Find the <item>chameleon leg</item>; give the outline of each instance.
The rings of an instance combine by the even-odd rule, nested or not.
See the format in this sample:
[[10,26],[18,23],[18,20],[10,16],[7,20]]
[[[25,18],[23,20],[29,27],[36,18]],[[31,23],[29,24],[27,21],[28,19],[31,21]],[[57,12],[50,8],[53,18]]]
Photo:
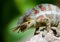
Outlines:
[[60,23],[59,21],[57,28],[60,28]]
[[60,35],[60,21],[57,27],[57,35],[59,38]]
[[40,34],[39,33],[39,28],[36,28],[35,31],[34,35]]
[[50,20],[47,24],[46,29],[48,33],[51,28],[51,24]]

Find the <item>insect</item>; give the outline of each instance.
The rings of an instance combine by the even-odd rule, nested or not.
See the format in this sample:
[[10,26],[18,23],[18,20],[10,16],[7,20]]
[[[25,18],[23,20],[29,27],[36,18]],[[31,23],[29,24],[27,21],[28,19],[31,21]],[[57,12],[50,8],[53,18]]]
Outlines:
[[38,32],[39,28],[43,27],[44,28],[45,28],[48,32],[50,28],[51,30],[51,27],[55,27],[58,28],[59,27],[60,19],[60,8],[54,5],[50,4],[40,4],[35,7],[31,9],[33,10],[31,10],[27,11],[24,15],[19,18],[18,23],[14,30],[13,31],[20,29],[18,30],[22,32],[23,32],[28,29],[32,27],[34,27],[36,29],[34,35],[38,34],[37,30]]

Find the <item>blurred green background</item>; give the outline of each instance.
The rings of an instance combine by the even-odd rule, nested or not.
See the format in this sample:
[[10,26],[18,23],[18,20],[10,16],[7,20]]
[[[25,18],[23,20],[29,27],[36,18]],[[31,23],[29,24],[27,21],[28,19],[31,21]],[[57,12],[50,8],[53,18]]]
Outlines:
[[0,15],[1,17],[1,30],[0,28],[1,34],[1,42],[25,42],[25,40],[26,40],[32,36],[34,32],[34,29],[32,29],[28,30],[23,33],[19,32],[18,34],[16,30],[16,32],[12,32],[11,28],[15,27],[17,25],[18,19],[22,14],[23,16],[23,13],[27,12],[25,11],[31,9],[35,6],[42,3],[49,3],[54,4],[60,7],[60,0],[0,0],[1,5],[0,5],[2,10],[1,11],[2,14]]

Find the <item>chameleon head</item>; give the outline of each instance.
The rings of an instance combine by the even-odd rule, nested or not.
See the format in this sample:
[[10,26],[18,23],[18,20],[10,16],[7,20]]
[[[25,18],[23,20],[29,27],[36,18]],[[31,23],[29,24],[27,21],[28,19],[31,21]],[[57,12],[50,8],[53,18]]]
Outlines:
[[30,20],[26,22],[25,22],[20,25],[16,26],[14,30],[12,31],[15,31],[19,29],[18,33],[19,31],[23,32],[27,29],[31,28],[29,27],[34,27],[36,24],[35,20]]

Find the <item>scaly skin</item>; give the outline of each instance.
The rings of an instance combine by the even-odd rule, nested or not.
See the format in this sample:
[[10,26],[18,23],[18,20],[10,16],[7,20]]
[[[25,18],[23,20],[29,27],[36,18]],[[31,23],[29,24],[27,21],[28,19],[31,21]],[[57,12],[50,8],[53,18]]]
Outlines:
[[45,28],[47,31],[47,32],[52,28],[50,27],[54,27],[58,28],[59,27],[60,19],[60,8],[54,5],[50,4],[41,4],[39,5],[38,5],[31,10],[26,12],[25,15],[24,15],[19,19],[18,24],[16,28],[17,29],[12,30],[14,31],[18,29],[19,29],[19,32],[21,29],[21,32],[24,32],[25,30],[30,28],[33,27],[36,29],[34,34],[36,34],[35,35],[39,33],[36,33],[39,29],[39,27],[45,26]]

